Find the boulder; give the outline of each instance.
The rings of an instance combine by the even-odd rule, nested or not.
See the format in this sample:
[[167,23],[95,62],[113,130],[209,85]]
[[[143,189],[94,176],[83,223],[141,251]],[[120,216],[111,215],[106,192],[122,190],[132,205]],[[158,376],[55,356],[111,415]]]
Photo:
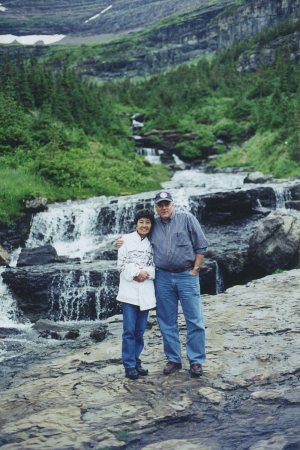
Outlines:
[[92,339],[96,342],[100,342],[104,340],[107,336],[109,333],[106,325],[102,325],[97,329],[92,331],[90,334],[91,339]]
[[250,239],[249,246],[250,258],[255,267],[265,272],[265,274],[271,274],[278,269],[289,269],[295,267],[299,264],[300,232],[300,220],[289,214],[276,212],[270,214],[260,223]]
[[69,339],[73,340],[78,338],[80,335],[80,331],[77,329],[72,329],[65,335],[64,339]]
[[39,247],[30,249],[24,248],[22,249],[18,259],[17,266],[18,267],[31,266],[48,264],[56,262],[66,262],[67,258],[58,256],[56,251],[54,247],[50,245],[47,245]]
[[34,213],[43,211],[47,210],[47,206],[48,200],[47,198],[44,198],[39,195],[37,195],[37,197],[35,199],[31,200],[25,200],[25,208],[26,212]]
[[0,266],[3,265],[8,265],[10,263],[11,259],[11,258],[8,252],[0,245]]
[[272,175],[267,175],[262,173],[258,171],[254,172],[250,172],[244,180],[244,183],[249,183],[262,184],[264,183],[272,180]]

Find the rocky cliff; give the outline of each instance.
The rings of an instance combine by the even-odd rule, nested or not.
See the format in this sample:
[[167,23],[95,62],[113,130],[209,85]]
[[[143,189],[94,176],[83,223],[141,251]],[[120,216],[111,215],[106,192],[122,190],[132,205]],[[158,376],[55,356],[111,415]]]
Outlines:
[[[115,0],[111,2],[106,2],[95,0],[75,0],[71,2],[67,0],[29,0],[25,2],[21,0],[2,0],[2,6],[6,11],[0,11],[0,34],[14,34],[18,35],[39,34],[67,34],[74,33],[82,37],[92,35],[102,36],[120,34],[136,29],[145,28],[162,19],[176,13],[203,3],[206,0]],[[113,6],[103,14],[99,14],[111,5]],[[89,21],[92,17],[96,18]]]
[[[151,32],[144,40],[142,35],[135,48],[119,54],[115,52],[113,61],[106,61],[93,62],[88,60],[79,63],[78,69],[85,74],[109,78],[114,77],[142,75],[151,74],[177,64],[197,58],[206,53],[222,51],[230,47],[235,43],[246,37],[254,36],[265,28],[270,27],[285,20],[299,18],[300,12],[300,0],[289,2],[282,0],[271,1],[267,0],[260,0],[236,2],[231,0],[220,0],[220,1],[202,5],[198,8],[174,18],[173,22],[159,27]],[[293,53],[297,55],[299,51],[299,41],[294,43]]]
[[[78,22],[71,27],[65,29],[61,24],[66,19],[61,15],[59,25],[53,28],[47,28],[48,19],[42,22],[44,27],[43,33],[70,33],[66,42],[72,42],[72,36],[76,35],[73,42],[80,43],[80,38],[88,34],[90,42],[96,42],[104,38],[98,35],[105,32],[107,38],[123,33],[126,22],[129,27],[145,27],[155,22],[162,17],[172,16],[147,30],[129,34],[103,45],[92,51],[92,56],[84,55],[72,63],[78,71],[86,75],[108,78],[143,76],[165,70],[172,66],[198,58],[204,54],[223,51],[244,38],[253,36],[265,29],[287,20],[296,21],[300,15],[300,0],[287,1],[283,0],[218,0],[201,4],[188,11],[182,12],[185,7],[194,6],[193,0],[182,1],[181,9],[176,1],[173,10],[167,0],[154,3],[164,11],[156,14],[153,12],[154,2],[150,0],[142,6],[132,1],[125,12],[125,2],[120,2],[104,14],[105,21],[99,26],[94,24],[88,31]],[[257,56],[258,48],[239,59],[239,70],[255,70],[260,59],[268,63],[272,62],[279,43],[288,41],[292,59],[299,58],[299,33],[293,33],[266,46],[261,58]],[[35,46],[23,48],[18,46],[11,48],[12,54],[16,54],[19,49],[24,56],[32,53],[39,57],[47,53],[47,47]],[[65,8],[70,20],[73,16],[72,7],[68,12],[64,1],[59,8],[50,14],[57,14]],[[57,61],[53,52],[53,59],[47,59],[50,64],[62,65],[65,61]],[[2,21],[2,33],[9,31],[6,25],[9,21]],[[96,10],[95,4],[87,16]],[[6,52],[5,48],[0,49],[0,54]],[[18,23],[19,34],[22,26]],[[130,14],[130,19],[123,21]],[[47,9],[46,16],[51,13]],[[148,23],[145,17],[148,13]],[[27,34],[30,30],[25,28]],[[9,32],[14,32],[12,27]],[[87,3],[91,6],[92,2]]]

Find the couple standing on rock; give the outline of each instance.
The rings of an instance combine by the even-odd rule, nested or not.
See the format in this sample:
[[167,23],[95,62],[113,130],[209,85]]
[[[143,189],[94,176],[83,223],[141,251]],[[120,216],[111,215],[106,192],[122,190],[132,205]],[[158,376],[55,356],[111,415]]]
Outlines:
[[186,348],[192,377],[202,376],[202,365],[205,359],[205,328],[200,293],[199,272],[208,244],[197,220],[191,213],[178,211],[174,211],[174,203],[171,194],[167,192],[159,192],[155,198],[155,208],[159,217],[154,218],[154,213],[149,209],[139,210],[136,214],[135,219],[136,231],[118,239],[118,268],[120,272],[120,284],[117,299],[122,302],[123,315],[122,356],[126,377],[133,379],[149,374],[147,370],[142,367],[140,355],[144,345],[143,335],[146,328],[148,311],[156,306],[156,312],[158,321],[163,338],[164,352],[169,361],[162,372],[167,375],[181,369],[181,347],[179,338],[178,317],[178,300],[180,300],[187,327],[187,335]]

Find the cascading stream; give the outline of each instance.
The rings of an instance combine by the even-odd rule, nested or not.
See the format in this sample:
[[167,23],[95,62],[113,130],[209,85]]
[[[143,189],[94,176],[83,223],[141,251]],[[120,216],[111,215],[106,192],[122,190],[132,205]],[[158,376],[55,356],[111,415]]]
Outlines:
[[[54,246],[58,254],[73,258],[80,257],[83,263],[95,260],[95,256],[102,248],[115,241],[122,234],[130,232],[134,229],[133,223],[135,207],[153,207],[154,192],[148,192],[121,197],[96,197],[85,200],[70,201],[49,205],[49,210],[32,216],[31,232],[26,244],[28,248],[38,247],[43,245],[50,244]],[[199,196],[210,193],[239,189],[250,189],[254,187],[242,184],[246,173],[228,174],[207,174],[199,170],[185,170],[176,172],[171,181],[163,182],[163,188],[172,193],[177,209],[189,211],[193,205],[189,196]],[[77,320],[79,316],[76,312],[79,303],[85,303],[87,290],[92,291],[93,287],[89,285],[89,274],[85,274],[79,284],[72,283],[72,272],[67,277],[63,275],[55,281],[60,284],[61,296],[60,300],[60,320]],[[18,323],[18,315],[16,311],[14,302],[2,281],[0,276],[0,310],[3,327]],[[286,192],[290,192],[286,186],[274,186],[273,190],[277,193],[277,207],[282,207],[288,199]],[[100,297],[105,298],[105,289],[110,289],[103,280],[102,294],[95,290],[97,315],[99,319],[101,311]],[[217,292],[222,291],[221,282],[222,274],[217,270],[219,277]],[[15,253],[13,266],[15,265],[18,253]],[[76,307],[71,306],[77,298]]]

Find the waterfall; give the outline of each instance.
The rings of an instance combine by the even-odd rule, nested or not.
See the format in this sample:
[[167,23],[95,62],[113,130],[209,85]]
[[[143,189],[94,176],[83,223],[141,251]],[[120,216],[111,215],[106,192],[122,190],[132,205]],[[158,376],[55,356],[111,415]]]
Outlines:
[[275,186],[277,187],[273,187],[276,199],[276,209],[284,209],[286,208],[285,203],[289,201],[291,201],[291,193],[289,187],[283,186]]
[[[20,323],[20,318],[21,314],[17,307],[16,301],[15,300],[9,291],[7,287],[3,282],[1,274],[5,271],[5,267],[0,267],[0,328],[15,327],[20,328],[29,326],[23,323],[25,322]],[[18,257],[21,250],[22,249],[18,249],[11,254],[11,261],[10,266],[15,268],[17,261]]]
[[217,262],[218,261],[215,261],[216,267],[216,288],[215,290],[216,294],[222,293],[224,290],[224,281],[222,272]]
[[173,156],[175,164],[177,165],[186,164],[181,160],[180,159],[176,154],[175,154],[171,155]]
[[[50,290],[51,304],[50,315],[57,317],[59,321],[76,321],[88,318],[91,320],[99,320],[107,317],[107,299],[111,296],[116,297],[118,288],[117,286],[110,286],[108,279],[108,275],[107,271],[103,273],[103,278],[101,286],[94,287],[89,271],[83,272],[79,275],[73,270],[66,275],[65,272],[61,272],[60,276],[53,279]],[[58,314],[55,313],[58,308]]]
[[[60,320],[79,320],[84,309],[89,308],[89,304],[93,299],[93,307],[92,316],[95,320],[100,319],[104,316],[107,307],[106,298],[114,299],[117,287],[113,285],[113,280],[107,281],[107,275],[101,280],[100,287],[95,288],[92,282],[88,268],[89,261],[95,261],[99,258],[105,248],[115,248],[115,241],[122,234],[131,232],[134,228],[134,216],[137,209],[148,207],[153,208],[153,198],[157,192],[149,192],[139,194],[116,197],[100,197],[50,204],[48,210],[32,216],[31,229],[26,245],[27,249],[48,244],[53,245],[59,255],[73,258],[77,257],[81,258],[81,279],[72,271],[67,275],[62,273],[54,279],[52,289],[49,294],[53,310],[59,311]],[[229,190],[238,189],[251,189],[252,187],[243,185],[244,173],[230,174],[221,173],[215,174],[206,174],[201,170],[193,169],[176,172],[171,181],[162,183],[163,189],[170,191],[174,199],[177,210],[192,211],[194,207],[191,197]],[[18,312],[14,301],[3,282],[0,273],[0,308],[1,320],[0,325],[9,326],[19,321]],[[277,208],[289,199],[289,190],[282,186],[276,187]],[[223,288],[222,273],[216,265],[216,293],[221,292]],[[15,266],[20,249],[13,255],[11,266]],[[60,288],[61,296],[55,296],[55,286]]]
[[142,155],[144,156],[146,160],[147,160],[152,164],[161,164],[160,154],[164,152],[162,151],[160,151],[154,148],[137,148],[136,151],[137,154]]

